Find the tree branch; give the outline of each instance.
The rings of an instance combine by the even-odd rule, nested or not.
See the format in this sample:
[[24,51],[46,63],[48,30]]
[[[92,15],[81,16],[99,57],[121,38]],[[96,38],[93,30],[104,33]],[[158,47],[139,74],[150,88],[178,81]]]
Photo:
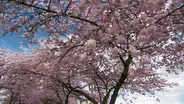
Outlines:
[[[74,16],[73,14],[67,13],[69,14],[65,13],[62,13],[62,17],[63,16],[75,19],[83,21],[89,23],[98,27],[99,27],[99,25],[93,21],[87,20],[89,19],[82,18],[78,16]],[[58,12],[52,10],[40,7],[39,7],[35,5],[27,4],[23,2],[17,1],[13,1],[13,2],[24,5],[30,7],[31,7],[42,10],[47,12],[54,13],[54,14]]]
[[71,86],[69,86],[59,80],[59,82],[61,82],[63,86],[64,86],[70,89],[72,92],[77,93],[84,96],[85,97],[94,104],[98,104],[98,102],[94,99],[88,95],[88,94],[81,90],[78,90],[74,88]]
[[48,9],[49,11],[50,7],[52,0],[49,0]]
[[50,75],[46,75],[42,73],[34,72],[35,71],[26,70],[35,75],[44,76],[48,77],[57,82],[61,84],[63,87],[71,90],[71,92],[76,93],[77,93],[83,96],[93,103],[94,104],[98,104],[98,102],[86,93],[85,92],[81,90],[76,90],[78,89],[74,88],[73,87],[68,85],[57,78],[51,75],[50,77]]
[[116,85],[112,95],[111,96],[110,104],[115,104],[116,98],[117,100],[118,93],[121,87],[128,75],[129,67],[130,63],[132,62],[132,58],[133,58],[130,54],[124,65],[124,69],[122,74],[121,75],[121,76]]
[[174,10],[170,12],[166,15],[157,20],[155,23],[157,23],[163,19],[169,16],[178,10],[182,9],[184,7],[184,3],[183,5],[178,8],[177,8]]
[[75,45],[73,46],[66,51],[62,56],[60,56],[58,64],[59,63],[60,63],[65,56],[73,49],[80,46],[84,46],[82,45]]
[[66,8],[64,13],[66,14],[72,2],[72,0],[70,0],[69,3]]
[[103,99],[102,104],[107,104],[108,103],[108,99],[111,91],[113,91],[111,90],[115,88],[113,87],[111,88],[110,88],[106,95],[105,95]]

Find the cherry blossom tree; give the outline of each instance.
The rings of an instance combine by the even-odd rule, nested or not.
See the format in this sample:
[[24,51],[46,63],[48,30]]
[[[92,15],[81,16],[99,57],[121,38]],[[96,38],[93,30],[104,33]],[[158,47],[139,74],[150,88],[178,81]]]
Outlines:
[[[75,104],[80,103],[91,104],[115,104],[117,97],[120,96],[125,100],[131,103],[135,97],[129,98],[131,94],[138,94],[154,96],[156,91],[165,91],[165,87],[174,87],[175,83],[169,83],[163,73],[159,69],[164,67],[168,73],[176,73],[181,72],[176,69],[183,71],[184,43],[183,39],[184,15],[184,0],[1,0],[0,13],[0,25],[3,37],[10,33],[19,33],[24,38],[28,39],[30,44],[39,43],[40,47],[30,53],[20,53],[0,51],[0,68],[1,80],[0,85],[9,90],[16,95],[16,101],[22,104]],[[36,36],[38,31],[42,31],[46,38],[40,41]]]

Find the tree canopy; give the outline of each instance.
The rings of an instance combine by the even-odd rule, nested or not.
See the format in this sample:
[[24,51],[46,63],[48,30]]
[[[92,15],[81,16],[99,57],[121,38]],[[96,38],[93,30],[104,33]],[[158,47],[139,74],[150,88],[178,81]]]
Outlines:
[[[12,52],[6,53],[2,48],[0,51],[0,87],[5,88],[10,92],[11,99],[9,100],[9,104],[13,104],[17,103],[22,104],[80,104],[115,104],[117,97],[120,96],[125,100],[131,103],[134,98],[128,99],[129,95],[136,93],[144,95],[148,94],[154,96],[156,91],[165,91],[165,87],[170,87],[175,86],[175,83],[169,83],[163,73],[158,70],[164,66],[168,73],[177,73],[178,69],[183,71],[184,55],[184,37],[183,33],[184,23],[184,0],[0,0],[0,25],[2,37],[10,33],[18,33],[24,38],[28,40],[30,44],[38,44],[41,46],[30,53],[18,53]],[[42,31],[46,38],[41,40],[36,37],[38,31]]]

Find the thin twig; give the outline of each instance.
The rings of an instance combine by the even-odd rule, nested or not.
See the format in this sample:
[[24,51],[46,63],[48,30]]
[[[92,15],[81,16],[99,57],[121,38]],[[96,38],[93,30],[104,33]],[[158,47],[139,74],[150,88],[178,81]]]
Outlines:
[[155,23],[157,23],[163,19],[169,16],[178,10],[182,9],[184,7],[184,3],[183,5],[178,8],[177,8],[174,10],[170,12],[166,15],[158,19]]

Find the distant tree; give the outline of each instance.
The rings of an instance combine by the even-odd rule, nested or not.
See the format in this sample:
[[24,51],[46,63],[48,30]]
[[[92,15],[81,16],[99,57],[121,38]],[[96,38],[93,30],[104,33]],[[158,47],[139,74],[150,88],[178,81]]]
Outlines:
[[[15,53],[13,52],[7,53],[1,50],[0,57],[0,70],[1,78],[0,85],[8,89],[17,94],[17,96],[23,104],[83,104],[114,104],[118,96],[122,96],[124,100],[133,103],[134,96],[129,100],[129,96],[136,93],[146,95],[154,96],[156,91],[165,91],[165,87],[171,87],[175,85],[174,83],[168,83],[163,74],[159,69],[164,67],[168,73],[178,73],[176,69],[184,69],[180,67],[184,62],[184,41],[177,42],[182,39],[177,34],[183,35],[183,7],[184,9],[183,0],[97,0],[1,0],[0,17],[0,23],[3,37],[7,33],[18,33],[23,34],[22,37],[28,39],[31,44],[39,42],[40,46],[39,49],[35,50],[31,53]],[[36,37],[37,31],[41,31],[49,36],[45,39],[38,42]]]

